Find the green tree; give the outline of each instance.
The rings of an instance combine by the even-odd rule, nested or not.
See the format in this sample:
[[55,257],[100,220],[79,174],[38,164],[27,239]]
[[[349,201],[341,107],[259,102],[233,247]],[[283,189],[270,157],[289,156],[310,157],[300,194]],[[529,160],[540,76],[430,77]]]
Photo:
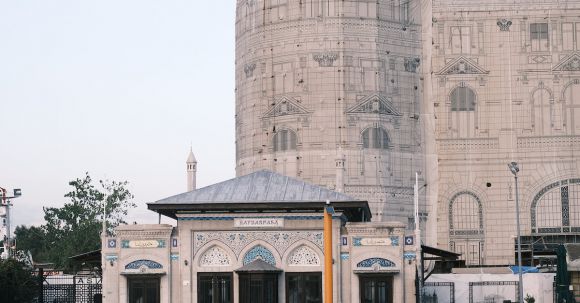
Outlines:
[[33,274],[32,269],[26,266],[25,264],[14,259],[7,259],[5,260],[0,260],[0,302],[7,303],[22,303],[33,302],[33,300],[36,296],[38,292],[38,279]]
[[[22,228],[16,233],[18,250],[30,250],[35,260],[54,263],[59,268],[68,270],[73,267],[68,257],[99,249],[101,245],[100,236],[102,230],[103,210],[103,203],[106,202],[106,218],[108,231],[112,232],[113,228],[121,224],[125,224],[124,218],[129,209],[136,206],[132,201],[133,196],[127,188],[128,182],[106,181],[100,181],[96,184],[87,172],[84,177],[68,182],[73,189],[64,196],[71,199],[61,207],[43,207],[45,223],[38,229]],[[34,242],[37,234],[43,236],[38,242]],[[19,240],[19,235],[23,235],[24,241]]]
[[16,249],[21,250],[27,252],[29,250],[35,261],[46,261],[46,233],[42,227],[32,226],[28,227],[23,225],[17,226],[14,232],[16,240]]

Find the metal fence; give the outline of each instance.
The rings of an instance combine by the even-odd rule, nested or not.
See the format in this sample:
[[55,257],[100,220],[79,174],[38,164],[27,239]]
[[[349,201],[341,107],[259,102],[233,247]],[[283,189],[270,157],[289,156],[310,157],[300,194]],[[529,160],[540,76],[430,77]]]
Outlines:
[[43,271],[42,269],[38,271],[38,276],[40,283],[39,298],[38,303],[98,303],[102,302],[102,277],[97,274],[75,275],[65,275],[60,272],[50,271]]
[[424,303],[455,303],[455,288],[453,282],[425,282],[423,286],[423,294],[422,298]]
[[518,281],[482,281],[478,282],[469,282],[469,303],[488,303],[511,302],[516,302],[520,286]]

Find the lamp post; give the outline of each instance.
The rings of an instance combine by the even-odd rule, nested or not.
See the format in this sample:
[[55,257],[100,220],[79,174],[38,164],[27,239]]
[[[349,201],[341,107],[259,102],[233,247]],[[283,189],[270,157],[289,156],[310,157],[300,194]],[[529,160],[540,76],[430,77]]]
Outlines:
[[13,189],[13,196],[7,196],[6,189],[1,187],[0,188],[0,193],[2,201],[0,207],[6,207],[6,211],[5,215],[6,219],[6,239],[4,245],[7,254],[7,258],[12,258],[11,249],[11,235],[10,214],[10,207],[11,203],[9,199],[13,198],[17,198],[21,196],[21,189]]
[[522,265],[521,249],[520,218],[519,203],[518,180],[518,176],[519,168],[517,162],[512,162],[507,165],[514,176],[515,182],[516,204],[516,213],[517,235],[517,242],[518,264],[519,285],[518,292],[518,302],[523,303],[523,288]]
[[419,190],[418,181],[418,174],[416,171],[415,175],[414,196],[414,202],[415,212],[414,216],[415,224],[416,249],[417,271],[417,278],[419,281],[417,284],[418,289],[417,290],[419,302],[423,302],[423,276],[424,278],[423,271],[422,263],[421,238],[420,222],[419,211],[419,199],[418,194]]

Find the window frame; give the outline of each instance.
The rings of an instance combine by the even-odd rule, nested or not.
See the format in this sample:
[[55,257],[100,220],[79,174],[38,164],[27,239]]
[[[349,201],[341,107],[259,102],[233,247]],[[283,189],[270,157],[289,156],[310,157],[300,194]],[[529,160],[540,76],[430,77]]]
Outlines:
[[[550,28],[548,22],[535,22],[529,24],[529,28],[528,31],[530,40],[531,50],[533,52],[544,52],[549,51],[550,47],[550,37],[549,30]],[[537,43],[533,42],[537,40]]]
[[[219,302],[222,303],[233,303],[234,293],[234,287],[233,272],[197,272],[197,297],[198,295],[197,303],[206,303],[202,299],[201,292],[202,294],[201,287],[202,287],[201,283],[209,278],[211,282],[212,286],[211,290],[212,292],[212,298],[216,299],[215,298],[215,294],[219,291],[219,288],[214,288],[214,279],[229,279],[230,288],[229,291],[230,301]],[[213,302],[207,302],[210,303],[215,303]]]
[[391,147],[391,143],[392,141],[389,134],[387,130],[380,126],[372,126],[365,129],[361,132],[361,144],[364,149],[379,150],[389,150]]
[[284,128],[277,131],[272,137],[272,148],[273,152],[282,152],[293,151],[297,150],[298,142],[298,137],[295,131],[288,128]]
[[[285,284],[286,302],[291,303],[290,298],[291,291],[290,290],[289,279],[293,277],[299,277],[299,285],[298,287],[299,291],[299,295],[298,302],[321,303],[323,298],[322,277],[322,272],[317,271],[313,272],[285,272]],[[305,285],[308,284],[308,280],[304,279],[306,275],[307,276],[315,276],[318,278],[319,288],[319,301],[306,301],[306,289]]]
[[[249,273],[238,273],[239,295],[239,303],[271,303],[278,302],[279,298],[278,286],[279,278],[279,273],[261,272],[253,272]],[[253,282],[260,282],[260,286],[264,289],[270,284],[272,285],[271,294],[270,292],[271,297],[267,299],[267,295],[263,290],[262,293],[263,297],[252,297],[252,288],[258,284]],[[271,283],[265,283],[267,282],[273,282]]]
[[[477,94],[473,89],[466,85],[461,85],[452,89],[449,95],[450,107],[450,112],[475,112],[477,107]],[[457,90],[465,90],[465,92],[460,95],[456,95]],[[468,100],[469,91],[473,97],[473,100]],[[458,99],[461,97],[465,98],[461,100]]]
[[[530,222],[532,234],[555,234],[578,233],[580,232],[580,222],[575,222],[580,220],[580,195],[578,191],[570,192],[570,186],[577,190],[576,186],[580,186],[580,178],[573,178],[571,179],[566,179],[554,182],[549,184],[538,191],[532,200],[530,211],[531,218]],[[540,226],[538,221],[538,207],[541,202],[543,202],[543,197],[555,190],[559,190],[555,194],[560,197],[559,204],[560,208],[556,211],[561,217],[561,226],[554,227],[552,226]],[[571,198],[577,200],[571,200]]]
[[[483,206],[479,197],[474,193],[470,191],[461,191],[453,195],[449,202],[449,230],[450,236],[466,236],[462,234],[465,234],[471,236],[483,236],[484,232]],[[455,215],[453,211],[453,206],[459,197],[466,195],[471,197],[477,205],[477,209],[478,227],[471,229],[457,229],[454,222]]]
[[[471,54],[472,50],[472,32],[473,34],[472,26],[469,26],[457,24],[449,27],[449,47],[450,53],[455,54]],[[456,48],[454,45],[458,43],[459,48]],[[455,40],[458,39],[459,41]]]

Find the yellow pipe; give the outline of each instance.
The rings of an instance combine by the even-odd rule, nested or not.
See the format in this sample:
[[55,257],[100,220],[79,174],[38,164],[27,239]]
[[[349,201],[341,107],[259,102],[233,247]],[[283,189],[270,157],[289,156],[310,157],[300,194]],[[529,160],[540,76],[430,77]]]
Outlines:
[[332,242],[332,214],[327,211],[327,207],[331,206],[327,204],[324,210],[324,229],[323,233],[324,245],[324,263],[325,267],[324,282],[324,303],[333,303],[333,273]]

